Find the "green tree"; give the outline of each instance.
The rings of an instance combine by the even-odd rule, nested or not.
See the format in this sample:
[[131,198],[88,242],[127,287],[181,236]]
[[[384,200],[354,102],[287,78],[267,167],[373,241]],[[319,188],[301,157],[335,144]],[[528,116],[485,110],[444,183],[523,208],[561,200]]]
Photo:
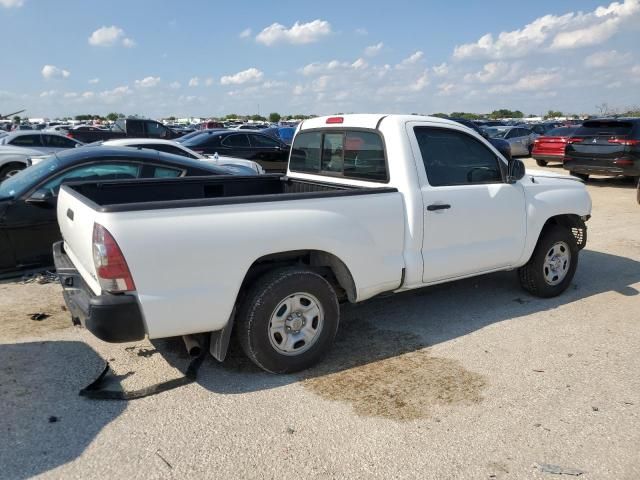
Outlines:
[[106,119],[112,122],[116,121],[116,120],[122,116],[122,114],[112,112],[106,115]]
[[271,123],[277,123],[281,120],[281,116],[280,114],[276,112],[271,112],[273,113],[270,113],[268,118]]
[[20,124],[21,120],[21,117],[18,115],[14,115],[12,119],[14,124]]
[[450,116],[445,113],[432,113],[431,116],[443,118],[448,118],[446,117]]
[[557,111],[549,110],[544,116],[545,119],[550,118],[552,118],[563,117],[564,115],[561,111]]
[[250,119],[254,121],[265,121],[266,119],[266,118],[257,114],[255,114],[251,116]]

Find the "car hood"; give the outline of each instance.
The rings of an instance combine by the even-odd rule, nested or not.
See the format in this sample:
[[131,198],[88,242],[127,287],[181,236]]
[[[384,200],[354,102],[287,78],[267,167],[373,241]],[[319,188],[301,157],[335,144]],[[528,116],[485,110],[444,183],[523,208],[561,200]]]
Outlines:
[[581,182],[583,181],[578,178],[570,175],[541,170],[535,169],[530,169],[526,168],[526,175],[530,177],[548,179],[556,179],[574,181]]

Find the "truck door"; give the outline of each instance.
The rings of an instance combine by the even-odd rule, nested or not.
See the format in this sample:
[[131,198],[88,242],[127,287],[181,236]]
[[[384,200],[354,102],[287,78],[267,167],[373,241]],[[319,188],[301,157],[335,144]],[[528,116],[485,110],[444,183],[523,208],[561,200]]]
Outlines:
[[519,260],[524,244],[526,231],[526,217],[524,191],[520,183],[510,184],[505,183],[506,164],[491,148],[461,128],[441,127],[410,122],[407,127],[421,182],[424,221],[422,254],[423,260],[423,282],[429,283],[507,267]]

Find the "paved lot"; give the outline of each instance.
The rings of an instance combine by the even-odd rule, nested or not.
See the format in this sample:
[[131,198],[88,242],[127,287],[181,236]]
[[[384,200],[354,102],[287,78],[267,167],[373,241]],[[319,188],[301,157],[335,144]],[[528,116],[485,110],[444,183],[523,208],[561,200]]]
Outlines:
[[[109,359],[123,386],[130,390],[180,375],[188,361],[179,341],[112,345],[102,343],[80,328],[70,326],[57,285],[0,283],[0,478],[24,478],[40,474],[44,478],[368,478],[571,478],[544,472],[543,463],[582,471],[585,479],[640,479],[640,211],[631,182],[597,179],[588,183],[594,204],[587,249],[582,252],[574,284],[561,298],[538,300],[520,291],[514,272],[496,274],[345,307],[339,341],[323,365],[301,375],[275,376],[260,372],[235,351],[223,365],[207,360],[196,384],[131,402],[94,401],[81,398],[76,393],[100,372],[104,359]],[[30,320],[30,314],[42,311],[52,316],[41,321]]]

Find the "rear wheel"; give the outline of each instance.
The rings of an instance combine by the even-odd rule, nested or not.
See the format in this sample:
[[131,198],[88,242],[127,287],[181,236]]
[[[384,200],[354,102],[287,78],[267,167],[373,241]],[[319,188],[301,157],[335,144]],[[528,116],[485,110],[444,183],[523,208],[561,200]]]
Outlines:
[[548,162],[543,160],[537,159],[536,160],[537,165],[542,167],[547,166]]
[[0,181],[1,181],[9,177],[14,175],[25,168],[27,168],[25,164],[21,163],[13,162],[15,163],[10,163],[0,168]]
[[579,249],[577,247],[574,236],[568,228],[557,225],[553,225],[544,230],[529,262],[518,270],[521,286],[533,295],[546,298],[557,296],[566,290],[572,280],[577,267]]
[[339,322],[339,307],[336,294],[330,283],[318,273],[305,268],[287,268],[274,271],[259,278],[249,290],[238,312],[237,323],[238,338],[245,353],[260,368],[273,373],[290,373],[308,368],[319,361],[327,352],[334,340]]
[[584,181],[585,182],[587,182],[589,178],[589,174],[575,173],[577,172],[570,171],[570,175],[571,175]]

